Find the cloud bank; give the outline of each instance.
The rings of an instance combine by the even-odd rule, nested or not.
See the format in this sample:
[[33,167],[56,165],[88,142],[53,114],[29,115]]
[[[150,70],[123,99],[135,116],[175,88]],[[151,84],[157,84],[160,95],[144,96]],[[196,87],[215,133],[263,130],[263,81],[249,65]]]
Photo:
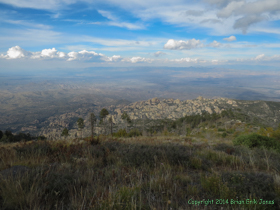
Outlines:
[[75,52],[73,51],[68,53],[62,52],[57,51],[56,48],[48,49],[44,49],[40,52],[30,52],[25,50],[18,46],[14,46],[14,47],[9,48],[6,55],[2,54],[1,53],[0,58],[9,59],[58,59],[68,61],[79,61],[100,62],[106,62],[108,61],[113,62],[121,60],[121,56],[117,55],[111,56],[113,57],[108,57],[100,53],[97,53],[93,51],[81,50],[83,51]]
[[71,62],[72,61],[91,62],[95,63],[100,62],[106,63],[107,62],[113,62],[136,63],[150,63],[154,61],[154,59],[146,58],[137,56],[135,57],[128,58],[124,58],[119,55],[114,55],[111,57],[109,57],[101,53],[97,53],[93,51],[91,51],[83,50],[78,52],[72,51],[68,53],[57,51],[56,48],[46,49],[44,49],[40,52],[30,52],[25,50],[18,46],[17,46],[9,48],[9,49],[6,54],[7,55],[2,54],[1,53],[0,58],[5,59],[31,59],[46,60],[44,59],[53,60],[59,60]]
[[[67,53],[59,51],[56,48],[44,49],[38,52],[33,52],[27,51],[18,46],[13,47],[9,48],[6,54],[1,54],[0,59],[11,60],[44,60],[56,61],[69,62],[83,62],[92,63],[111,64],[109,63],[123,64],[127,63],[128,64],[144,63],[158,65],[172,65],[177,63],[182,65],[187,64],[217,65],[220,64],[238,64],[238,63],[251,65],[263,63],[275,63],[279,64],[280,60],[280,55],[277,54],[268,56],[263,53],[250,58],[241,58],[225,60],[226,59],[219,59],[219,57],[212,59],[207,59],[196,57],[187,57],[171,59],[158,59],[148,58],[139,56],[127,57],[123,57],[119,55],[114,55],[110,57],[103,54],[92,51],[82,50],[77,52],[73,51]],[[193,47],[192,44],[186,41],[177,41],[167,42],[168,43],[172,43],[172,49],[189,49],[190,47],[186,47],[187,43]],[[218,47],[223,45],[216,41],[204,46],[209,47]],[[161,51],[160,51],[158,51],[151,55],[152,56],[167,54]],[[202,43],[197,40],[193,41],[200,44]]]

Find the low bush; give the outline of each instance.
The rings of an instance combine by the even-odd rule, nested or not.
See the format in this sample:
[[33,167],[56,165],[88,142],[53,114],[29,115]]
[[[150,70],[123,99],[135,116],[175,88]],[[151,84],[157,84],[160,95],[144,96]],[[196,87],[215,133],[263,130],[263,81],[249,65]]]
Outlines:
[[128,134],[125,129],[121,129],[115,133],[113,133],[113,136],[116,137],[127,137],[128,135]]
[[142,136],[142,132],[141,132],[137,129],[136,128],[131,130],[130,131],[128,134],[129,137],[140,136]]
[[[118,151],[122,157],[125,164],[136,167],[140,166],[145,165],[152,167],[159,164],[167,161],[171,165],[175,165],[190,166],[195,169],[197,161],[194,159],[191,165],[190,160],[191,162],[190,153],[190,149],[184,146],[170,145],[154,146],[140,145],[136,145],[129,148],[123,148]],[[208,164],[206,160],[200,160],[199,167],[201,169],[206,169]]]
[[40,140],[46,140],[46,137],[42,136],[37,137],[33,136],[31,136],[28,132],[27,134],[23,133],[19,133],[14,135],[11,131],[7,130],[3,133],[4,132],[0,131],[0,142],[5,143],[10,143],[23,141]]
[[221,151],[231,155],[235,153],[236,150],[235,147],[224,143],[219,143],[221,144],[217,144],[214,148],[214,150]]
[[239,136],[233,140],[233,144],[236,145],[244,145],[250,148],[260,147],[264,147],[267,149],[273,149],[278,151],[279,153],[280,151],[280,143],[278,142],[273,138],[268,137],[259,135],[259,134],[254,133],[252,134]]
[[25,144],[21,145],[14,148],[16,150],[17,156],[22,158],[25,157],[36,155],[40,155],[43,156],[48,154],[52,149],[51,150],[51,145],[47,142],[40,143],[38,142],[31,142],[33,143]]
[[257,173],[231,172],[227,172],[222,174],[222,178],[223,182],[228,184],[227,185],[231,191],[235,192],[238,196],[238,200],[241,200],[251,198],[261,199],[265,201],[273,201],[274,199],[274,204],[270,205],[269,209],[278,209],[279,199],[276,194],[275,192],[274,183],[273,177],[270,175],[262,173]]
[[60,202],[68,203],[69,201],[69,196],[71,185],[74,185],[75,177],[76,181],[78,177],[77,178],[71,171],[67,171],[68,173],[60,171],[46,171],[45,173],[45,177],[43,177],[42,182],[42,189],[45,195],[43,198],[44,202],[49,202],[55,200],[59,201]]
[[129,137],[142,136],[142,132],[139,131],[139,130],[135,128],[131,130],[127,133],[125,129],[121,129],[119,130],[115,133],[113,133],[113,136],[116,137]]
[[226,133],[231,134],[232,134],[236,131],[233,129],[228,129],[226,132]]
[[78,176],[69,170],[62,170],[58,171],[54,169],[47,167],[39,167],[29,171],[27,174],[14,178],[10,178],[3,180],[0,179],[0,198],[2,197],[3,200],[0,204],[0,209],[63,209],[63,207],[68,210],[67,206],[70,201],[70,190],[75,187],[75,182],[77,182]]

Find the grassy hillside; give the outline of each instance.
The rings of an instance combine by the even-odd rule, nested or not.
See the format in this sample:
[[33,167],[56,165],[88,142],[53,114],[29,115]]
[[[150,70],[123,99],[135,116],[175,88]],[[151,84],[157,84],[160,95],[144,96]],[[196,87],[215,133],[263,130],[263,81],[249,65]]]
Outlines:
[[[280,128],[264,127],[262,123],[240,113],[227,110],[218,115],[214,113],[188,116],[175,120],[147,120],[146,126],[141,127],[142,122],[133,122],[127,129],[122,129],[110,136],[102,135],[91,140],[90,137],[56,141],[44,140],[39,140],[29,135],[19,134],[13,136],[11,132],[4,132],[0,144],[0,209],[6,210],[15,209],[43,209],[135,209],[263,209],[280,209]],[[23,138],[30,141],[19,141]]]
[[[250,148],[243,145],[233,145],[233,136],[222,137],[218,132],[212,131],[207,134],[199,133],[185,137],[174,136],[174,134],[168,133],[164,136],[120,138],[102,137],[98,140],[46,141],[35,141],[23,143],[2,144],[0,155],[0,209],[122,209],[221,209],[280,209],[280,177],[279,173],[280,155],[277,150],[257,147]],[[18,171],[13,176],[11,170]],[[207,136],[212,132],[212,136]]]

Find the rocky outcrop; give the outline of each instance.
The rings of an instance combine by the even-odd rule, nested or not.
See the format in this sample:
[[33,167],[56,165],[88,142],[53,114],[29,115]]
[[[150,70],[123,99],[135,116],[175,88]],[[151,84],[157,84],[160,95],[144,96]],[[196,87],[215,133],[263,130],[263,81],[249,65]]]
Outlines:
[[[260,118],[267,122],[275,123],[280,121],[280,103],[276,102],[254,101],[245,101],[223,98],[208,99],[200,96],[195,99],[182,101],[178,99],[164,99],[154,98],[144,101],[138,101],[125,106],[126,105],[113,105],[105,107],[110,113],[104,121],[108,124],[109,117],[111,117],[114,125],[114,131],[120,128],[125,128],[125,121],[121,119],[122,112],[127,112],[131,119],[135,121],[145,119],[155,120],[167,118],[173,120],[186,116],[186,115],[201,114],[205,112],[218,114],[225,110],[231,109],[236,110],[240,110],[247,115]],[[76,122],[79,117],[82,117],[85,121],[85,127],[83,130],[83,136],[90,136],[91,132],[90,130],[89,113],[93,111],[97,117],[102,107],[95,107],[95,109],[80,108],[73,112],[65,113],[61,115],[50,117],[44,121],[40,122],[40,126],[35,127],[37,124],[24,127],[22,131],[30,131],[31,134],[35,130],[39,130],[39,135],[43,135],[51,139],[61,138],[61,132],[65,127],[69,129],[69,138],[78,138],[81,134],[77,127]],[[95,127],[96,133],[104,132],[104,127],[110,127],[106,126],[99,125],[99,120],[97,120]]]
[[[125,110],[132,119],[142,119],[145,115],[150,119],[161,119],[166,118],[171,119],[175,119],[186,116],[184,115],[200,114],[205,111],[211,113],[211,114],[215,112],[219,113],[226,108],[227,104],[225,100],[218,100],[214,101],[211,99],[206,99],[202,97],[197,97],[199,98],[193,100],[181,101],[179,99],[173,100],[175,99],[164,99],[160,100],[157,98],[150,99],[146,101],[138,102],[132,104],[116,110],[117,114],[113,115],[116,123],[122,123],[120,116]],[[223,103],[225,105],[224,108],[217,107]]]

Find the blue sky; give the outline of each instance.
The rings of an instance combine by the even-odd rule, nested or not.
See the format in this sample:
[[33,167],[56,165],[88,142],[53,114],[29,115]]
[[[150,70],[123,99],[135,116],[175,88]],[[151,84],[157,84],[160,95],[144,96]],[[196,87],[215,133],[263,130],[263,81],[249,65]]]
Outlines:
[[278,67],[280,63],[280,0],[139,0],[11,0],[0,0],[0,67],[0,71],[4,71],[10,68],[15,69],[27,68],[34,69],[41,67],[60,68],[106,66],[195,66],[231,66],[235,65],[242,66],[268,66]]

